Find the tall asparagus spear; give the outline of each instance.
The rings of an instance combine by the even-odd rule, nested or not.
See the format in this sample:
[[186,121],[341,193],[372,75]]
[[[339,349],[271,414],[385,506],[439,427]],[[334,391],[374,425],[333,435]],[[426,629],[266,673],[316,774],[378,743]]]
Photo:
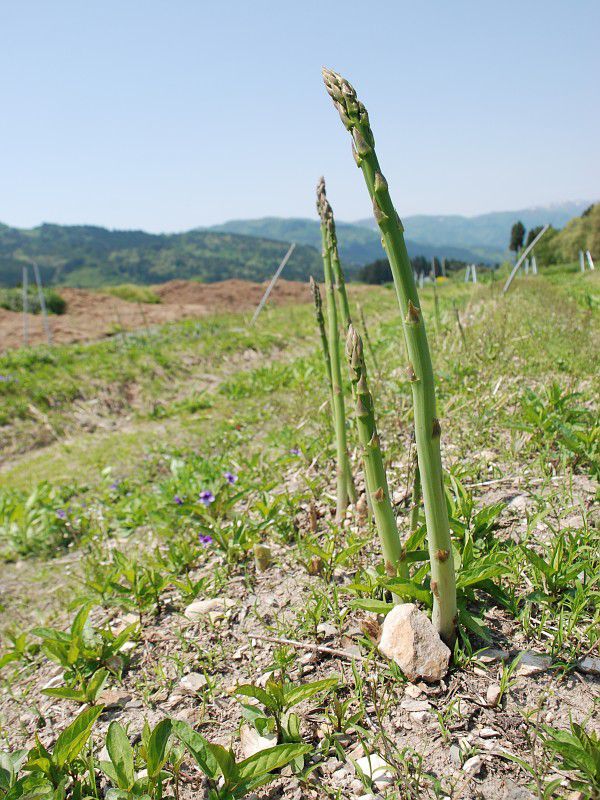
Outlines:
[[377,429],[372,395],[369,391],[361,337],[350,324],[346,342],[346,355],[348,359],[351,381],[355,388],[357,426],[359,439],[362,447],[366,486],[370,497],[376,525],[381,542],[385,561],[387,574],[395,575],[399,572],[407,577],[406,567],[394,512],[391,504],[386,474]]
[[310,285],[315,307],[315,314],[317,325],[319,329],[326,368],[330,389],[332,382],[330,355],[329,350],[327,336],[325,329],[325,324],[322,307],[322,299],[319,285],[315,282],[314,278],[310,275]]
[[332,270],[336,292],[340,300],[340,304],[344,334],[346,334],[351,322],[350,308],[345,283],[345,279],[339,257],[335,222],[332,208],[326,196],[325,180],[322,176],[317,186],[318,206],[325,221],[327,236],[327,241],[331,259]]
[[[341,522],[349,500],[349,483],[353,485],[347,448],[345,409],[340,361],[338,321],[330,254],[327,241],[327,234],[324,220],[321,216],[322,255],[323,259],[325,283],[330,363],[332,392],[332,410],[335,428],[337,457],[336,476],[337,489],[336,496],[336,518]],[[322,209],[318,203],[317,207],[320,213]]]
[[[330,399],[331,413],[333,418],[335,407],[333,397],[331,366],[330,354],[327,337],[322,307],[322,300],[319,286],[310,275],[310,284],[315,306],[315,314],[317,323],[320,333],[330,392]],[[350,499],[354,502],[356,499],[356,490],[349,463],[346,476],[348,493]]]
[[409,358],[408,373],[412,388],[417,449],[421,480],[431,566],[431,585],[433,596],[433,621],[440,635],[447,643],[452,644],[456,636],[457,615],[455,577],[448,518],[444,494],[440,447],[440,423],[436,416],[434,379],[431,358],[417,291],[403,235],[403,226],[394,207],[374,149],[375,144],[366,109],[358,99],[355,90],[343,77],[325,68],[323,74],[326,87],[339,113],[343,123],[352,136],[354,158],[363,173],[373,204],[374,214],[382,234],[382,239],[391,268],[397,297],[402,316],[405,339]]

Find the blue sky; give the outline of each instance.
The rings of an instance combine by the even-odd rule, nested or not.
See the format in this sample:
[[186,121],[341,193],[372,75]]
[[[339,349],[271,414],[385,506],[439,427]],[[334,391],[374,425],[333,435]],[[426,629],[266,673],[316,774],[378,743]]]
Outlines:
[[323,172],[338,219],[352,220],[371,214],[361,176],[352,161],[349,139],[321,84],[320,67],[325,63],[351,80],[369,110],[381,162],[400,213],[477,213],[576,199],[596,199],[600,193],[600,57],[596,39],[600,24],[598,0],[473,2],[376,2],[205,2],[186,0],[5,0],[0,11],[0,96],[2,100],[0,222],[26,227],[42,222],[83,223],[171,232],[241,217],[314,215],[314,185]]

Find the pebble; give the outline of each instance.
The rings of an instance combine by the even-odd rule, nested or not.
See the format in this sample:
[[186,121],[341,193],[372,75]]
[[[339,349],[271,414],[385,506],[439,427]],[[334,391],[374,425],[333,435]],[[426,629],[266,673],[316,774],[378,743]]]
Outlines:
[[447,672],[451,653],[447,646],[442,642],[431,621],[426,614],[411,603],[404,603],[394,607],[386,616],[382,627],[381,638],[378,646],[381,653],[396,662],[411,683],[421,678],[430,682],[440,681]]
[[417,711],[410,714],[412,720],[413,720],[419,724],[423,725],[428,723],[432,719],[432,715],[427,711]]
[[179,684],[182,689],[191,694],[195,694],[207,686],[208,682],[204,674],[193,672],[182,677]]
[[227,598],[209,598],[211,599],[197,600],[186,607],[184,611],[184,616],[191,621],[199,621],[207,617],[213,621],[224,616],[226,610],[232,607],[236,603],[232,600]]
[[479,732],[479,736],[484,739],[494,738],[495,737],[499,737],[500,733],[489,727],[483,727]]
[[500,661],[506,661],[509,657],[509,651],[503,649],[487,648],[477,655],[477,660],[478,660],[485,664]]
[[596,675],[600,675],[600,657],[587,656],[580,660],[579,665],[580,670],[587,674]]
[[415,684],[408,684],[405,688],[405,694],[414,699],[417,699],[424,694],[423,690],[419,685]]
[[489,707],[493,707],[497,706],[501,696],[501,687],[497,684],[491,684],[488,688],[486,694],[486,702]]
[[480,755],[476,755],[471,757],[465,761],[462,768],[465,773],[472,777],[476,776],[480,771],[483,765],[483,760]]
[[277,736],[273,734],[260,735],[253,726],[247,725],[242,725],[240,732],[240,741],[242,753],[244,758],[248,758],[263,750],[273,747],[277,744]]
[[390,785],[394,779],[393,771],[391,767],[379,754],[374,753],[358,759],[356,763],[358,767],[366,776],[370,778],[377,787],[380,788]]
[[405,698],[401,703],[401,708],[406,711],[411,712],[419,712],[428,711],[431,707],[428,701],[424,700],[417,700],[410,698]]
[[516,670],[516,675],[524,677],[535,675],[545,671],[552,665],[552,659],[548,656],[537,654],[531,651],[523,651],[521,655],[521,659]]

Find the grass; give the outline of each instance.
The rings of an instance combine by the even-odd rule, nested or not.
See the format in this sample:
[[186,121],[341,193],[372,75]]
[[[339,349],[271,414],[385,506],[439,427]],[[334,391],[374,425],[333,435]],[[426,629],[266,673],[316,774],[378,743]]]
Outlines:
[[150,287],[133,284],[120,284],[122,285],[109,286],[102,290],[106,293],[126,301],[149,304],[159,304],[161,300],[160,296],[155,293]]
[[[451,280],[439,287],[440,325],[434,327],[432,287],[423,289],[423,306],[434,348],[444,446],[445,486],[454,543],[462,634],[449,680],[454,690],[426,696],[435,705],[428,730],[397,734],[406,681],[395,664],[383,663],[375,648],[377,617],[360,609],[384,609],[397,589],[385,574],[370,523],[356,516],[340,527],[333,521],[333,452],[324,365],[310,304],[267,309],[253,329],[244,315],[222,315],[96,343],[8,352],[1,359],[3,487],[0,493],[0,555],[5,560],[0,681],[5,691],[0,734],[12,752],[30,737],[32,728],[15,721],[25,714],[47,719],[40,693],[53,663],[60,677],[63,730],[86,702],[99,709],[106,686],[135,696],[142,708],[122,711],[120,722],[132,731],[141,715],[152,715],[150,728],[133,747],[136,770],[145,766],[150,738],[164,757],[163,772],[139,788],[147,793],[201,791],[199,772],[188,786],[180,775],[194,731],[171,729],[161,752],[156,724],[171,715],[156,697],[170,697],[189,670],[205,675],[207,687],[190,705],[209,743],[228,744],[242,721],[302,749],[289,752],[295,782],[310,797],[318,774],[321,796],[336,797],[336,784],[322,768],[359,745],[384,757],[408,797],[460,796],[461,784],[448,754],[454,743],[463,762],[486,750],[478,739],[461,734],[486,717],[471,699],[497,678],[503,690],[491,724],[506,728],[511,758],[486,760],[487,777],[530,783],[537,797],[599,791],[590,703],[570,678],[580,659],[598,646],[600,554],[594,505],[598,473],[597,353],[598,319],[586,297],[598,295],[598,277],[555,268],[547,275],[517,280],[507,299],[500,296],[501,281],[474,286]],[[389,289],[350,286],[351,305],[359,295],[381,373],[369,365],[391,489],[401,532],[406,537],[410,516],[411,408],[394,295]],[[494,673],[479,654],[490,643],[513,654],[528,648],[550,657],[556,679],[531,684],[518,677],[518,663]],[[48,776],[30,769],[30,780],[68,782],[94,795],[88,751],[82,750]],[[351,630],[362,661],[307,660],[308,651],[283,644],[267,645],[259,637],[344,650]],[[244,606],[244,613],[217,609],[196,623],[192,637],[183,611],[193,600],[225,598]],[[411,563],[410,596],[427,609],[428,571],[424,560]],[[195,761],[212,791],[220,791],[218,777],[201,753],[223,754],[195,738]],[[254,569],[253,547],[257,542],[271,547],[274,565],[263,574]],[[90,716],[84,729],[99,751],[107,728]],[[229,695],[235,686],[260,699],[260,708]],[[125,619],[129,627],[125,652],[114,627]],[[560,696],[563,713],[549,720],[553,691]],[[290,689],[336,678],[338,687],[323,682],[294,696]],[[423,549],[422,517],[412,546]],[[266,696],[261,693],[260,675],[273,677]],[[231,793],[245,796],[231,773]],[[371,780],[364,773],[357,778],[368,790]],[[120,785],[107,767],[109,786]]]

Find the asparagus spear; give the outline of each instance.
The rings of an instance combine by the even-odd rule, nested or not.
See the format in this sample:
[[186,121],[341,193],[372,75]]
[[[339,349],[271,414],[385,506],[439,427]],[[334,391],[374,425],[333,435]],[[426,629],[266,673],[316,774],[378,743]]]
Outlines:
[[[311,275],[310,280],[310,284],[314,302],[316,319],[320,333],[330,392],[330,403],[332,416],[334,413],[334,407],[330,355],[322,307],[322,300],[319,286]],[[348,462],[347,477],[347,482],[348,494],[353,503],[356,499],[356,491],[349,463]]]
[[351,318],[349,305],[344,276],[339,257],[335,222],[332,208],[326,196],[325,180],[322,176],[317,186],[318,206],[322,217],[325,221],[327,236],[327,242],[330,253],[332,269],[336,292],[340,300],[340,305],[343,322],[343,329],[345,334],[351,323]]
[[377,429],[372,395],[369,391],[361,337],[350,324],[346,341],[346,355],[348,359],[351,381],[355,389],[357,426],[359,439],[362,447],[366,486],[370,498],[378,533],[381,541],[387,573],[395,576],[400,568],[400,573],[407,577],[406,565],[403,559],[403,553],[394,512],[391,504],[386,474]]
[[[354,491],[347,448],[345,409],[340,361],[338,323],[330,254],[327,244],[327,236],[325,222],[321,215],[322,254],[323,258],[326,296],[330,364],[332,393],[332,408],[336,438],[337,461],[336,472],[336,517],[339,522],[343,517],[349,501],[349,484]],[[320,213],[322,209],[318,203],[317,207]]]
[[314,278],[310,275],[310,285],[315,307],[315,314],[317,325],[319,329],[326,368],[330,389],[332,382],[330,355],[329,350],[327,336],[325,329],[325,324],[322,307],[322,299],[319,285],[315,282]]
[[403,323],[404,334],[409,358],[408,373],[412,388],[417,449],[429,547],[431,570],[431,585],[433,596],[433,622],[443,640],[452,645],[456,635],[457,615],[455,577],[448,518],[443,488],[443,479],[440,450],[440,423],[436,416],[433,368],[416,286],[403,235],[403,226],[394,207],[374,149],[375,144],[366,109],[358,99],[355,90],[343,77],[325,68],[323,74],[327,91],[331,96],[343,122],[353,139],[353,155],[364,176],[373,204],[374,214],[382,234],[382,239],[391,268]]

